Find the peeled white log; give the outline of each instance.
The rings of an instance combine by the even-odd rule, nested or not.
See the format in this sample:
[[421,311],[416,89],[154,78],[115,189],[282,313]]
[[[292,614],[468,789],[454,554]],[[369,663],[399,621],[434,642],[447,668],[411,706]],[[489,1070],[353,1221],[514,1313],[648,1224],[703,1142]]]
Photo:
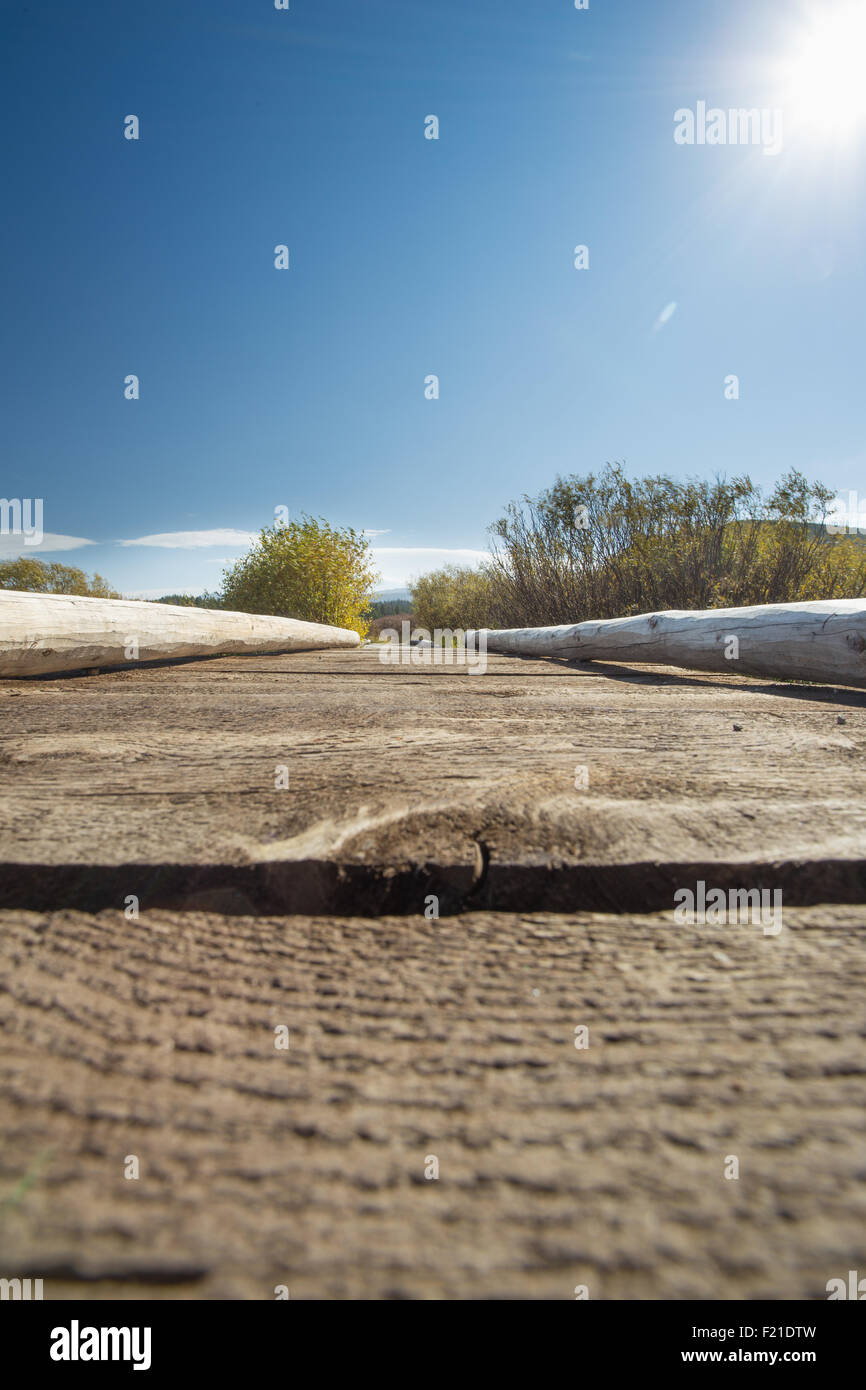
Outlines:
[[173,660],[224,653],[271,653],[359,646],[359,635],[349,630],[291,619],[130,600],[117,600],[0,590],[0,677],[21,677],[105,666],[135,665],[136,661]]
[[557,657],[575,660],[671,665],[700,670],[866,686],[866,598],[694,611],[671,610],[618,619],[548,627],[466,632],[466,643],[477,645],[483,635],[488,651],[538,657]]

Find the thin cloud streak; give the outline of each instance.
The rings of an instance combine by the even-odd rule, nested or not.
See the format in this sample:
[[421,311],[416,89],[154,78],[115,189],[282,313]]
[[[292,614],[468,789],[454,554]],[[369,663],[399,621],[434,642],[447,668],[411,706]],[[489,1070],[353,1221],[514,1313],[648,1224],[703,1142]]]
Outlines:
[[169,532],[154,534],[132,539],[121,540],[117,543],[122,547],[143,546],[173,549],[198,549],[217,545],[244,548],[250,546],[257,538],[254,533],[228,528],[210,530]]
[[52,553],[73,550],[98,544],[90,539],[54,533],[45,533],[39,543],[28,543],[23,535],[0,535],[0,559],[9,559],[41,553]]

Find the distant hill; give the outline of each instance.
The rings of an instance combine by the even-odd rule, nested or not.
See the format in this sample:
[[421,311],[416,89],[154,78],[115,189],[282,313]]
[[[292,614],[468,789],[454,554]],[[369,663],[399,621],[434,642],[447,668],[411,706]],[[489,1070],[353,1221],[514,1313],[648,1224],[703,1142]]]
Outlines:
[[373,597],[376,603],[387,603],[403,605],[411,602],[411,594],[408,587],[398,588],[374,590]]
[[403,617],[411,615],[412,609],[411,599],[381,599],[377,596],[368,604],[368,610],[372,620],[379,620],[397,615]]

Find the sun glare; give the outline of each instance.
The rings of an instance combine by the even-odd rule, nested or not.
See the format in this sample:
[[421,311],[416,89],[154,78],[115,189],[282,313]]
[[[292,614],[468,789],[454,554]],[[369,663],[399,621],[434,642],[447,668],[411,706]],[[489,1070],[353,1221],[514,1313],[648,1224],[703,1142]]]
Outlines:
[[807,128],[817,136],[852,136],[866,121],[866,0],[843,0],[842,4],[823,8],[803,31],[796,53],[785,66],[785,114],[796,127]]

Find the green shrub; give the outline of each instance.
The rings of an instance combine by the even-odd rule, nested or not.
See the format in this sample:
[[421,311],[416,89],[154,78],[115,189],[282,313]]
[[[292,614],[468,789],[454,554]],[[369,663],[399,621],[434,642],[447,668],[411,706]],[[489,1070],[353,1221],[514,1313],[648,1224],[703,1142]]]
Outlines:
[[412,584],[414,625],[432,632],[436,629],[479,628],[497,626],[497,607],[494,581],[489,570],[484,567],[476,569],[451,565],[422,576]]
[[231,610],[288,617],[351,629],[364,636],[367,628],[367,609],[371,588],[377,577],[370,569],[369,542],[353,530],[332,528],[325,520],[303,516],[284,525],[264,528],[251,550],[223,574],[221,607]]
[[204,592],[200,595],[194,596],[187,594],[175,594],[165,595],[153,600],[153,602],[178,606],[186,606],[207,609],[219,609],[222,605],[220,594]]

